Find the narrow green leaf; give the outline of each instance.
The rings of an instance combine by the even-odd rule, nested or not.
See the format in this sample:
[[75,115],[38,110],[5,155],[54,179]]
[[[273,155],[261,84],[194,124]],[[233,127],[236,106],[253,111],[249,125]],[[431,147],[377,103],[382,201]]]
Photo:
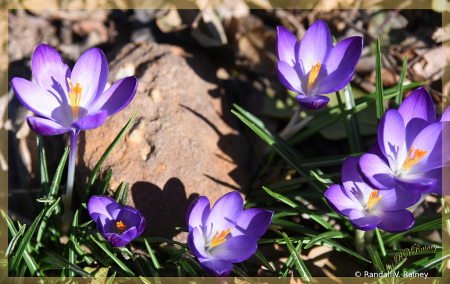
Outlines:
[[143,242],[146,240],[150,243],[156,242],[157,243],[161,243],[165,242],[178,245],[185,248],[189,247],[187,245],[173,240],[160,237],[139,237],[135,239],[134,240],[134,241]]
[[[71,231],[70,236],[70,240],[67,245],[69,245],[68,254],[68,260],[71,264],[76,265],[76,250],[75,246],[77,241],[77,237],[78,217],[78,210],[77,210],[74,215],[72,223]],[[69,277],[74,277],[75,275],[74,271],[69,271],[68,274]]]
[[[155,277],[155,283],[159,283],[158,279],[156,278],[160,276],[158,272],[153,266],[151,263],[151,261],[147,259],[148,258],[144,255],[140,255],[142,256],[137,260],[142,259],[146,265],[148,271],[150,272],[151,276]],[[143,275],[146,276],[148,275]]]
[[356,153],[357,151],[355,141],[354,141],[349,120],[347,118],[345,107],[345,106],[342,101],[339,90],[335,93],[336,95],[339,108],[340,106],[341,113],[341,117],[343,121],[348,140],[351,153]]
[[89,273],[85,271],[81,268],[77,266],[72,264],[62,257],[50,250],[42,250],[42,253],[47,256],[43,258],[42,257],[41,262],[53,265],[54,267],[58,267],[60,269],[64,269],[68,270],[73,271],[78,275],[80,276],[93,278],[94,276]]
[[396,97],[395,102],[398,108],[402,102],[403,98],[403,83],[406,76],[407,66],[407,61],[408,63],[407,56],[405,56],[405,58],[403,62],[402,70],[400,76],[399,81],[397,85],[398,90],[398,94]]
[[381,235],[380,230],[377,228],[375,228],[375,232],[378,242],[381,252],[381,254],[385,262],[387,262],[386,254],[386,250],[384,244],[383,239]]
[[54,210],[59,206],[60,198],[58,198],[45,212],[44,218],[43,219],[38,229],[36,240],[36,245],[35,249],[37,249],[40,242],[46,229],[47,223]]
[[378,252],[373,245],[370,244],[365,246],[374,264],[377,271],[378,272],[386,272],[379,255]]
[[26,226],[26,224],[25,224],[21,226],[18,232],[18,233],[13,234],[13,237],[10,242],[8,246],[7,250],[5,254],[5,256],[7,256],[13,251],[18,240],[23,234],[25,230]]
[[[286,244],[291,255],[292,256],[297,269],[301,277],[308,282],[315,282],[308,270],[304,264],[302,258],[301,260],[300,254],[296,250],[286,233],[282,233],[285,240],[286,240]],[[301,250],[301,245],[300,248]]]
[[53,178],[48,197],[48,199],[55,200],[59,190],[59,186],[64,169],[70,150],[69,146],[68,145],[65,149],[64,153],[59,163]]
[[120,202],[120,205],[125,205],[127,201],[129,186],[129,182],[127,182],[124,189]]
[[154,266],[157,270],[161,269],[161,267],[156,257],[153,252],[151,247],[148,242],[147,239],[144,239],[144,240],[146,247],[151,259]]
[[260,264],[262,265],[268,269],[272,272],[275,272],[274,268],[273,268],[263,255],[261,253],[259,250],[257,250],[254,255]]
[[[121,268],[125,271],[128,276],[134,277],[135,275],[131,270],[110,251],[105,244],[100,241],[99,241],[92,235],[90,235],[91,239],[117,264],[118,264],[120,268]],[[97,237],[104,240],[103,237],[102,238],[100,234],[97,234]]]
[[101,191],[100,194],[101,195],[105,195],[107,191],[108,186],[112,176],[112,169],[110,169],[107,173],[103,182],[103,186]]
[[113,284],[114,279],[116,275],[116,272],[114,272],[112,276],[106,280],[105,284]]
[[113,199],[114,199],[118,202],[120,201],[121,193],[122,193],[123,185],[124,182],[122,181],[118,187],[115,191],[114,196],[113,194]]
[[15,256],[9,265],[10,269],[8,270],[17,270],[20,262],[24,254],[24,252],[32,237],[35,231],[37,226],[45,211],[46,210],[42,210],[41,212],[35,220],[27,231],[22,240],[17,250],[17,252]]
[[[359,128],[359,123],[358,123],[356,114],[347,115],[348,120],[349,118],[351,129],[352,135],[356,148],[356,152],[362,152],[363,150],[362,143],[363,145],[362,139]],[[349,82],[343,90],[342,90],[344,94],[345,99],[346,109],[351,109],[355,108],[356,105],[355,100],[353,94],[352,88],[350,83]]]
[[144,284],[152,284],[150,281],[145,278],[141,276],[139,276],[139,277]]
[[378,37],[377,41],[376,54],[376,94],[377,92],[376,107],[377,117],[379,120],[383,116],[385,111],[384,102],[383,88],[382,73],[382,67],[381,52],[380,41]]
[[[421,273],[426,272],[436,267],[437,266],[442,264],[442,260],[443,261],[449,258],[450,258],[450,254],[447,253],[447,254],[443,256],[442,253],[437,253],[437,254],[429,256],[413,263],[402,269],[402,277],[405,273],[409,274],[414,273]],[[410,276],[405,276],[408,277]]]
[[[280,271],[279,274],[280,277],[285,278],[294,263],[294,254],[291,253],[290,255],[283,265],[283,266]],[[302,243],[302,241],[300,241],[295,248],[296,253],[298,253],[299,254],[301,249]],[[284,241],[284,238],[283,239]],[[286,244],[286,241],[285,242]]]
[[109,146],[94,168],[94,169],[89,179],[82,202],[86,203],[90,195],[90,190],[94,183],[100,169],[103,163],[110,154],[115,147],[126,133],[130,127],[137,113],[137,111],[135,111],[133,115],[128,122],[124,127],[119,133],[114,140]]
[[343,238],[347,236],[348,236],[348,234],[338,231],[329,231],[316,236],[317,237],[312,238],[305,247],[305,249],[309,249],[311,247],[316,243],[323,240],[323,239],[336,238]]
[[38,134],[37,137],[38,160],[39,168],[40,166],[41,186],[42,190],[47,197],[49,193],[49,180],[46,161],[43,137],[42,135]]

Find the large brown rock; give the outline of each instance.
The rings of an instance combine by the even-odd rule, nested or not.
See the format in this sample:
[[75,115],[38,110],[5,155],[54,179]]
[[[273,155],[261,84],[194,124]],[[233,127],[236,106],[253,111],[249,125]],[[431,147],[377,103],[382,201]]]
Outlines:
[[129,45],[124,47],[110,64],[109,82],[113,82],[121,77],[135,74],[140,82],[135,97],[129,106],[119,113],[107,119],[104,125],[96,129],[81,133],[78,147],[77,170],[78,180],[85,181],[108,146],[136,110],[137,112],[134,124],[126,137],[119,143],[103,165],[99,176],[103,177],[110,168],[114,172],[109,187],[110,191],[116,189],[120,182],[130,182],[131,191],[128,196],[127,204],[138,208],[146,217],[147,225],[144,235],[180,239],[185,239],[186,235],[177,235],[176,226],[186,227],[185,216],[187,208],[191,201],[198,196],[207,196],[212,203],[231,190],[237,190],[243,193],[249,186],[248,164],[250,148],[246,139],[233,128],[230,110],[226,108],[219,90],[214,68],[204,55],[188,52],[176,46],[153,44]]

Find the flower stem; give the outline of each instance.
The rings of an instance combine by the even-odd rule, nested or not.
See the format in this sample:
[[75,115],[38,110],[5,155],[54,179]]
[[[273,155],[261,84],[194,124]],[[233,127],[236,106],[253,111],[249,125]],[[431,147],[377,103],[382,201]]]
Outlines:
[[303,107],[300,104],[298,108],[284,129],[280,134],[281,138],[282,137],[288,133],[290,129],[295,123],[299,116],[301,112]]
[[62,235],[68,235],[70,228],[71,221],[73,218],[72,202],[74,182],[75,164],[76,159],[77,145],[79,132],[70,132],[70,147],[69,158],[68,173],[66,190],[66,194],[62,198],[64,206],[64,213],[62,217]]
[[406,209],[408,209],[411,213],[415,213],[414,212],[423,202],[429,194],[428,193],[426,194],[422,194],[421,199],[414,205]]
[[365,239],[365,233],[367,232],[360,230],[356,229],[355,234],[355,242],[356,252],[359,254],[363,254],[365,247],[366,240]]

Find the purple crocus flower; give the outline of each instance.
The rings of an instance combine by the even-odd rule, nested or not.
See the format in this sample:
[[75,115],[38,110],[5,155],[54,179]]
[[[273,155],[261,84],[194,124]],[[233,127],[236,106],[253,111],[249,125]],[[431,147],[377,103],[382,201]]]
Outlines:
[[241,196],[238,192],[230,192],[219,199],[211,210],[209,201],[207,197],[203,196],[196,199],[191,203],[188,209],[186,219],[189,229],[189,233],[187,241],[190,250],[198,259],[202,267],[209,275],[216,276],[226,276],[233,268],[233,263],[237,263],[247,259],[255,253],[257,249],[257,245],[256,241],[264,234],[272,220],[273,212],[254,208],[243,211],[243,200]]
[[382,189],[388,189],[399,187],[409,191],[409,192],[442,194],[442,167],[448,165],[450,144],[442,142],[449,139],[449,130],[448,115],[444,113],[442,121],[436,122],[436,116],[434,106],[430,95],[426,89],[422,87],[412,92],[403,102],[398,110],[391,109],[387,111],[381,120],[378,129],[378,142],[373,145],[367,154],[363,155],[360,160],[361,171],[369,184],[375,188]]
[[318,20],[309,27],[300,43],[298,42],[296,37],[288,30],[281,26],[277,26],[277,55],[280,60],[277,65],[278,76],[282,84],[287,88],[300,94],[296,98],[300,105],[308,109],[318,109],[324,107],[329,101],[328,97],[318,95],[332,93],[342,89],[349,83],[355,71],[355,68],[361,56],[363,45],[363,38],[358,36],[346,38],[333,47],[330,30],[324,21]]
[[420,198],[420,194],[406,194],[402,189],[380,190],[375,189],[364,182],[358,170],[358,164],[359,158],[355,157],[349,157],[344,161],[342,169],[342,178],[343,186],[334,184],[328,188],[324,195],[332,209],[342,215],[348,216],[351,223],[355,228],[365,231],[370,231],[377,227],[385,231],[394,233],[406,231],[412,227],[415,221],[414,216],[411,212],[405,209],[417,203]]
[[96,223],[97,229],[106,240],[112,245],[116,247],[124,246],[137,237],[144,231],[146,225],[146,221],[142,214],[135,208],[125,205],[121,206],[112,198],[104,196],[92,196],[89,201],[88,206],[88,210],[91,217]]
[[88,49],[77,61],[72,71],[63,61],[62,57],[51,47],[45,44],[39,44],[32,57],[31,68],[36,84],[25,79],[16,77],[11,82],[18,99],[22,104],[40,117],[27,117],[28,124],[36,133],[44,135],[55,135],[70,132],[70,144],[69,167],[67,183],[65,206],[70,212],[77,142],[80,131],[97,128],[104,123],[107,117],[120,111],[130,103],[135,94],[137,87],[137,77],[128,77],[118,81],[105,91],[108,75],[108,65],[104,53],[98,48]]

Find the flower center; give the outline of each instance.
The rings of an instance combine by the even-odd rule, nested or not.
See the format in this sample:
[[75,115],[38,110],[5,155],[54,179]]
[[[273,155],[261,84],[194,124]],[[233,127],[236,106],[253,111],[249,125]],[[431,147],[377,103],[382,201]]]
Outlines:
[[377,198],[377,190],[373,190],[371,194],[370,195],[369,200],[365,208],[367,212],[368,211],[372,208],[374,204],[378,202],[382,197],[380,194]]
[[72,111],[71,116],[73,116],[74,115],[76,119],[78,119],[79,109],[81,100],[81,96],[82,88],[79,83],[76,83],[76,84],[75,88],[72,84],[71,80],[68,77],[67,79],[70,89],[69,95],[70,99],[71,109]]
[[310,88],[312,88],[318,76],[319,71],[320,71],[321,66],[320,59],[315,67],[312,60],[311,61],[311,62],[312,67],[309,75],[309,79],[307,87]]
[[219,232],[218,229],[209,247],[211,248],[216,246],[226,241],[225,237],[231,230],[231,228],[230,227],[227,231],[223,230],[218,237]]
[[[422,159],[428,152],[429,151],[425,151],[418,149],[414,149],[414,146],[412,146],[408,153],[407,157],[404,162],[402,166],[404,168],[405,172],[412,166],[414,165]],[[412,158],[410,157],[413,151],[414,150],[414,153],[413,157]]]
[[117,222],[117,229],[121,232],[123,232],[125,230],[126,226],[126,225],[123,224],[122,221],[118,221],[120,222]]

